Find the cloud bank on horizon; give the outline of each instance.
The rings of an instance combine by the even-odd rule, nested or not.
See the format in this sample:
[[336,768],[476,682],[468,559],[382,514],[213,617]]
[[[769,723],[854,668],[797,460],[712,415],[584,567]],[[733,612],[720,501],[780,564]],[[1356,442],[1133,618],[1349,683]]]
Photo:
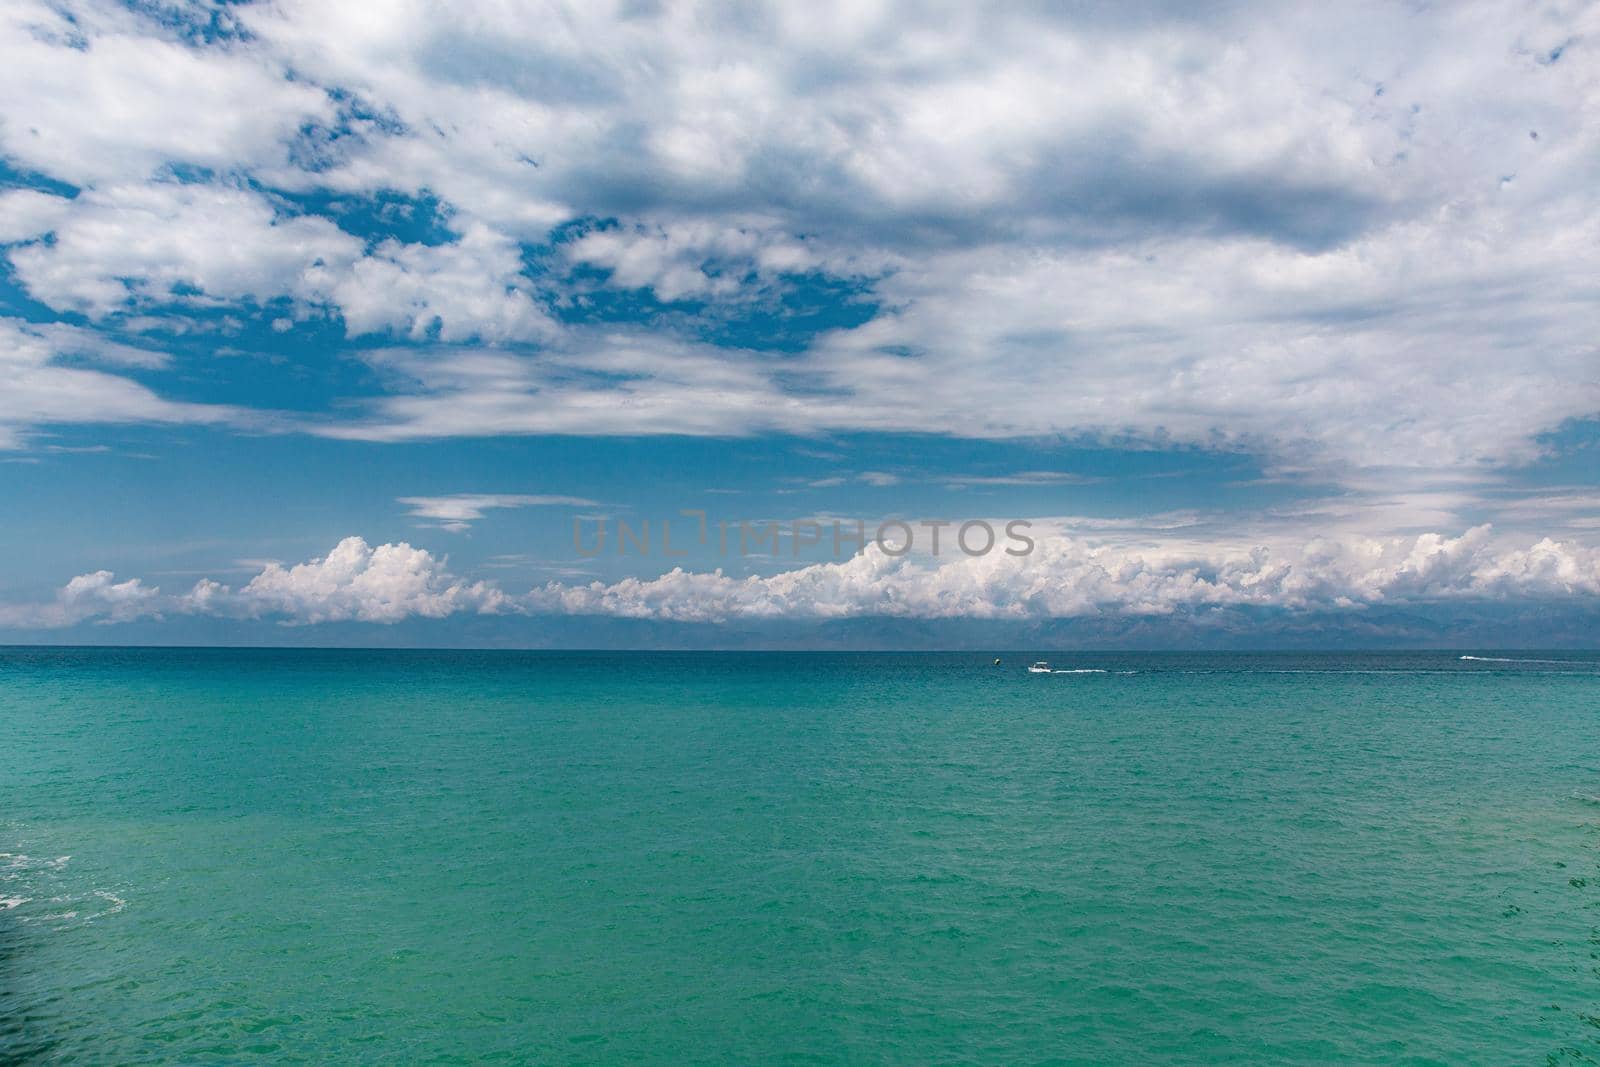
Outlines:
[[287,567],[271,562],[238,590],[205,577],[184,594],[168,595],[136,578],[120,582],[106,570],[75,577],[47,604],[0,606],[0,625],[33,629],[68,627],[87,621],[122,622],[170,614],[270,620],[293,625],[339,622],[395,623],[412,617],[440,619],[461,613],[578,615],[704,623],[754,618],[817,619],[888,617],[1028,620],[1117,614],[1159,616],[1240,607],[1298,610],[1361,609],[1377,605],[1424,604],[1468,598],[1569,599],[1600,596],[1600,550],[1545,539],[1523,548],[1496,541],[1488,527],[1477,527],[1454,539],[1428,533],[1409,540],[1317,541],[1231,554],[1188,548],[1142,549],[1058,537],[1041,542],[1038,556],[989,555],[942,561],[887,554],[874,544],[846,561],[815,564],[765,577],[688,572],[678,567],[656,578],[573,584],[554,581],[514,595],[487,581],[466,581],[451,574],[446,561],[406,543],[371,546],[359,537],[345,538],[328,555]]
[[[0,608],[0,626],[45,628],[196,612],[307,623],[518,611],[711,620],[756,616],[1008,617],[1199,610],[1216,604],[1343,607],[1426,597],[1595,596],[1595,472],[1558,486],[1521,485],[1516,472],[1589,440],[1600,403],[1600,9],[1589,3],[1294,4],[1268,18],[1240,3],[1020,5],[997,12],[902,3],[730,6],[704,3],[488,4],[17,0],[0,13],[0,296],[0,452],[25,463],[65,432],[132,427],[304,438],[329,449],[511,439],[920,435],[1250,454],[1272,480],[1325,487],[1332,502],[1256,536],[1255,515],[1203,542],[1062,533],[1026,562],[894,560],[875,554],[754,577],[683,571],[513,590],[449,572],[438,552],[348,537],[327,555],[230,585],[207,577],[182,596],[91,568],[46,600]],[[485,490],[392,493],[406,515],[453,536],[520,509],[591,505],[606,492],[558,492],[527,478]],[[949,474],[951,485],[997,489],[1075,483],[1019,474]],[[812,480],[889,487],[907,479],[876,470]],[[275,336],[290,355],[251,362],[238,354]]]

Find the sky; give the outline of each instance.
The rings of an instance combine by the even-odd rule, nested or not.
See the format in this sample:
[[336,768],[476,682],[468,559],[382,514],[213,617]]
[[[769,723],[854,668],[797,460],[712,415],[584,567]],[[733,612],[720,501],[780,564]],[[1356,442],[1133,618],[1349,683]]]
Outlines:
[[0,642],[870,647],[1055,642],[1135,646],[1594,645],[1600,613],[1600,9],[1588,3],[1233,3],[912,4],[197,2],[10,1],[0,17]]

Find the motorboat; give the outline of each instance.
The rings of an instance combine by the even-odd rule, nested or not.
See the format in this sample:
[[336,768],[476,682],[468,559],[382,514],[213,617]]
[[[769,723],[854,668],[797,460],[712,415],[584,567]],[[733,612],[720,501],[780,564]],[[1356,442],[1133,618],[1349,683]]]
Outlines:
[[1048,663],[1044,661],[1037,661],[1027,668],[1030,673],[1051,673],[1052,669]]

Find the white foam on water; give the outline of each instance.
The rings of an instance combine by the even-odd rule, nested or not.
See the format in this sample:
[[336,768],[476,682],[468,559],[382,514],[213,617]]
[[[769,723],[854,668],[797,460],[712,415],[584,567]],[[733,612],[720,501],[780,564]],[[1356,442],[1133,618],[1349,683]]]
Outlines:
[[60,856],[50,860],[36,861],[29,855],[17,853],[0,853],[0,861],[4,861],[4,868],[14,870],[63,870],[71,859],[70,855]]
[[1463,655],[1458,658],[1463,661],[1470,661],[1504,663],[1526,663],[1549,664],[1580,665],[1586,662],[1581,660],[1544,659],[1538,658],[1519,658]]
[[1083,668],[1077,669],[1054,669],[1049,673],[1056,674],[1080,674],[1107,673],[1105,669]]
[[0,910],[10,910],[20,906],[29,902],[31,898],[23,897],[0,897]]
[[95,890],[94,895],[110,903],[111,907],[95,916],[96,918],[119,913],[126,907],[126,900],[104,890]]

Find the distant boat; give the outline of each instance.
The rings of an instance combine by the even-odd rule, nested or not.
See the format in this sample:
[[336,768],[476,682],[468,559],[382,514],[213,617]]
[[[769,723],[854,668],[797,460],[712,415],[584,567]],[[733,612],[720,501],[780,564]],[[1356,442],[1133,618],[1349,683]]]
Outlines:
[[1044,661],[1038,661],[1027,668],[1030,673],[1051,673],[1052,669],[1048,663]]

